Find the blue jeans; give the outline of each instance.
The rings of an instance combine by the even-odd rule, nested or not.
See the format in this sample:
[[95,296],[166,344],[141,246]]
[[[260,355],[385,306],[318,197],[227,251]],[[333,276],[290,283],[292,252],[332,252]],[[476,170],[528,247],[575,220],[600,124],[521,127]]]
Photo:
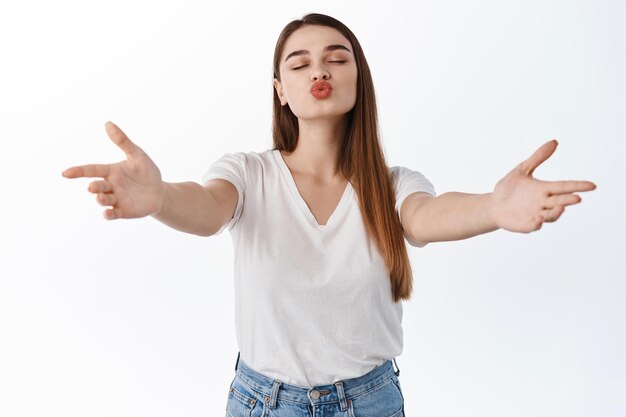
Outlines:
[[404,417],[404,400],[399,380],[399,369],[394,371],[391,359],[362,376],[339,381],[332,384],[307,388],[299,386],[287,384],[254,371],[238,355],[235,367],[236,373],[230,385],[226,410],[226,417]]

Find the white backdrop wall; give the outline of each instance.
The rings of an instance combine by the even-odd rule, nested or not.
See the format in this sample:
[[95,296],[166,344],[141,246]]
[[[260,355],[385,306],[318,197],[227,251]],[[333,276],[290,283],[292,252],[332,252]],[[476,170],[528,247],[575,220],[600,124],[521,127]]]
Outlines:
[[211,163],[226,152],[264,150],[271,147],[272,53],[283,25],[309,12],[327,13],[346,23],[360,40],[374,76],[384,150],[389,163],[423,171],[441,194],[450,191],[483,193],[543,143],[555,137],[560,142],[555,154],[534,172],[543,180],[581,179],[596,182],[597,190],[582,194],[582,204],[568,207],[561,219],[530,235],[500,231],[461,241],[433,243],[422,249],[409,247],[415,278],[414,297],[404,304],[405,348],[398,360],[408,416],[609,417],[626,416],[626,285],[623,157],[626,153],[625,3],[620,1],[458,1],[364,2],[300,1],[246,2],[136,1],[82,2],[3,2],[0,6],[0,177],[2,181],[0,275],[0,415],[8,417],[37,416],[223,416],[237,352],[234,329],[233,254],[229,232],[208,239],[178,232],[152,219],[105,221],[102,207],[86,189],[92,179],[65,179],[60,172],[73,165],[117,162],[125,157],[103,131],[106,120],[115,122],[156,161],[166,182],[199,181]]

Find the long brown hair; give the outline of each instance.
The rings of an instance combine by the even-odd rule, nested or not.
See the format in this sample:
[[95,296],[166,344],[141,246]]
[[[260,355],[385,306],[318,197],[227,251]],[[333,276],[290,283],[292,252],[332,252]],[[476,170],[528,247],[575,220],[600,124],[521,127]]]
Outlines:
[[[287,24],[279,36],[275,48],[273,63],[274,77],[280,81],[279,66],[285,43],[293,32],[305,25],[318,25],[330,27],[337,30],[351,42],[358,71],[356,104],[349,113],[346,134],[341,144],[338,159],[343,175],[349,179],[358,197],[361,214],[368,234],[375,244],[389,271],[394,302],[404,299],[409,301],[412,290],[412,272],[400,221],[395,211],[395,193],[379,140],[376,103],[373,82],[368,64],[358,40],[349,28],[339,21],[325,14],[311,13]],[[273,149],[291,152],[296,148],[299,133],[298,120],[288,106],[282,106],[276,91],[273,87],[273,118],[272,133],[274,145]]]

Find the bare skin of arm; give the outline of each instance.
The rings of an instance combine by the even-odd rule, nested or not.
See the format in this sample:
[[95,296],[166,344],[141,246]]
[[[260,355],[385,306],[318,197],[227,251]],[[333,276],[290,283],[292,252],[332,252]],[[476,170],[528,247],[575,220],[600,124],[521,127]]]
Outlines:
[[162,181],[160,170],[145,152],[128,138],[114,123],[107,122],[105,128],[109,138],[125,152],[127,160],[111,164],[93,164],[71,167],[61,173],[65,178],[98,177],[103,179],[89,183],[88,191],[95,194],[97,202],[103,206],[111,206],[102,213],[107,220],[141,218],[149,215],[172,228],[184,232],[202,236],[211,236],[232,217],[237,203],[238,195],[235,187],[228,181],[217,179],[208,181],[205,186],[193,182],[171,183]]
[[532,177],[533,171],[553,154],[558,144],[556,140],[552,140],[539,147],[531,157],[519,164],[497,183],[492,193],[473,194],[450,192],[434,197],[426,193],[416,193],[408,197],[403,206],[403,226],[409,235],[416,240],[426,243],[433,242],[459,240],[486,233],[502,228],[509,231],[524,233],[540,230],[544,222],[555,222],[563,213],[566,206],[581,202],[581,197],[574,193],[594,190],[597,185],[588,181],[543,181]]

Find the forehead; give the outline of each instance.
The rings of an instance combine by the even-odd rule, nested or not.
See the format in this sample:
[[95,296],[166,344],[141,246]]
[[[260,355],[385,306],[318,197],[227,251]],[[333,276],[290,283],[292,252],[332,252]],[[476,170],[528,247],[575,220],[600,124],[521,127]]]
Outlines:
[[296,50],[305,49],[311,51],[312,54],[318,53],[322,53],[325,46],[333,44],[343,44],[351,50],[353,49],[348,39],[343,36],[340,32],[333,28],[325,26],[311,25],[305,25],[292,33],[285,43],[281,59],[281,63],[286,55]]

